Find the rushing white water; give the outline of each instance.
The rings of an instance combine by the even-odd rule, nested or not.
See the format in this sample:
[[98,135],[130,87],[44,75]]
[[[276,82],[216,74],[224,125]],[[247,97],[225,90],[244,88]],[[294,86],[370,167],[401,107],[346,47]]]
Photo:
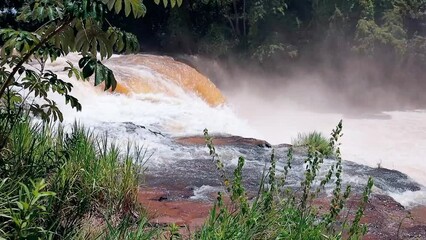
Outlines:
[[[163,162],[166,155],[177,157],[181,155],[186,156],[187,153],[181,153],[167,144],[171,137],[191,135],[202,135],[205,127],[212,133],[223,133],[242,136],[256,136],[246,122],[236,116],[231,108],[224,104],[218,104],[222,97],[216,93],[212,93],[214,85],[203,76],[187,69],[187,65],[174,67],[182,67],[184,74],[188,74],[187,79],[183,76],[168,76],[159,72],[155,68],[144,63],[138,63],[137,60],[146,59],[166,64],[165,69],[176,62],[170,58],[147,55],[123,56],[115,56],[110,60],[103,62],[114,70],[116,78],[119,84],[115,93],[105,91],[100,87],[94,87],[92,82],[78,81],[74,78],[69,79],[66,71],[63,71],[67,60],[77,64],[79,56],[73,54],[65,58],[60,58],[53,63],[49,63],[47,67],[57,73],[59,77],[74,84],[72,95],[78,98],[83,108],[79,113],[66,104],[63,97],[54,94],[50,96],[56,101],[64,115],[64,124],[71,124],[76,120],[88,127],[100,132],[107,131],[109,135],[123,143],[129,140],[145,147],[153,154],[150,163],[155,165]],[[147,130],[137,134],[128,134],[123,123],[131,123],[138,126],[144,126]],[[167,138],[162,138],[150,133],[147,129],[168,136]],[[205,81],[201,87],[197,85],[201,81]],[[202,87],[206,87],[208,91],[203,92]],[[172,69],[175,73],[180,69]],[[148,85],[149,89],[143,88]],[[206,79],[196,79],[201,77]],[[212,107],[212,103],[217,105]],[[177,79],[169,79],[173,77]]]
[[[130,122],[172,137],[190,135],[200,135],[205,127],[211,132],[263,139],[275,144],[288,143],[300,133],[316,130],[329,134],[341,118],[344,122],[344,133],[342,150],[344,159],[375,167],[380,166],[401,171],[426,186],[426,162],[423,158],[426,154],[426,111],[400,112],[386,112],[379,116],[360,116],[356,118],[334,113],[317,113],[310,111],[302,111],[286,108],[285,100],[275,105],[272,100],[257,98],[254,93],[250,99],[244,98],[234,93],[227,95],[229,104],[222,104],[223,98],[218,90],[212,84],[186,65],[178,64],[170,58],[145,55],[136,56],[116,56],[104,63],[113,69],[120,84],[116,93],[104,92],[100,87],[93,87],[91,83],[70,79],[74,86],[73,95],[78,98],[83,106],[83,112],[78,112],[66,106],[62,98],[54,97],[64,114],[66,123],[71,123],[76,119],[86,126],[101,130],[107,130],[116,138],[123,141],[130,138],[122,123]],[[160,139],[151,134],[141,133],[131,138],[155,152],[151,162],[157,163],[163,160],[162,156],[169,154],[178,157],[189,153],[181,152],[168,146],[164,139]],[[63,70],[66,60],[78,62],[78,56],[72,55],[66,59],[62,58],[48,66],[64,79],[69,79]],[[417,202],[426,202],[426,194],[422,193],[413,193],[393,194],[398,201],[410,204],[410,198],[415,197]]]
[[[248,120],[249,125],[254,128],[261,134],[256,137],[265,139],[273,144],[290,143],[300,133],[305,133],[318,130],[328,137],[340,120],[343,120],[343,137],[341,138],[343,158],[354,162],[372,167],[382,167],[397,170],[404,173],[424,186],[426,185],[426,111],[422,110],[408,111],[397,111],[368,114],[347,115],[338,113],[327,113],[316,111],[309,105],[297,104],[291,99],[285,96],[269,100],[262,97],[256,97],[256,93],[250,94],[243,91],[239,93],[233,92],[229,97],[228,101],[239,116]],[[416,192],[388,193],[399,202],[406,206],[416,203],[426,203],[426,190]],[[304,93],[309,95],[309,90]]]
[[[202,134],[205,127],[213,132],[240,135],[253,134],[246,122],[238,118],[229,107],[223,104],[213,107],[202,98],[193,92],[188,91],[165,76],[143,64],[129,64],[126,59],[122,60],[118,55],[111,60],[104,63],[114,70],[119,86],[127,83],[129,77],[149,76],[148,81],[157,80],[151,85],[156,86],[162,84],[169,89],[147,92],[138,92],[134,89],[126,90],[126,94],[105,92],[97,87],[93,87],[93,83],[89,82],[78,81],[74,78],[70,80],[74,87],[72,94],[79,99],[83,107],[83,111],[77,112],[64,104],[64,100],[57,96],[55,98],[63,111],[67,121],[73,121],[77,119],[86,124],[102,122],[130,122],[174,136]],[[66,60],[77,61],[78,56],[71,56],[66,59],[60,58],[49,66],[63,79],[69,79],[63,70]],[[112,61],[116,59],[120,59],[120,65]]]
[[[344,158],[355,162],[373,167],[379,166],[400,171],[407,174],[421,184],[426,185],[426,163],[425,159],[426,153],[426,111],[421,110],[406,112],[384,112],[378,115],[347,116],[343,114],[302,111],[286,108],[286,102],[282,102],[279,109],[267,102],[257,103],[256,106],[264,106],[256,109],[256,114],[246,109],[255,104],[245,101],[239,101],[239,96],[233,96],[236,98],[230,100],[240,116],[249,120],[249,124],[261,133],[260,137],[269,141],[274,144],[285,142],[290,143],[300,132],[320,131],[327,137],[339,121],[343,120],[342,154]],[[262,101],[260,98],[255,101]]]

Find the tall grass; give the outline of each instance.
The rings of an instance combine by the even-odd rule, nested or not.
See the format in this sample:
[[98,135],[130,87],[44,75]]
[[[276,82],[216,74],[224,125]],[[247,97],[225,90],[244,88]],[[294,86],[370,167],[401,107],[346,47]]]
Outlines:
[[[32,123],[28,118],[24,118],[7,129],[1,132],[8,132],[7,141],[0,150],[0,179],[1,185],[0,202],[0,238],[16,238],[20,239],[30,237],[22,235],[26,231],[30,233],[36,233],[37,238],[63,238],[72,236],[78,232],[83,222],[94,217],[107,220],[114,219],[109,226],[119,226],[119,219],[137,219],[141,213],[141,207],[137,201],[137,192],[140,181],[145,152],[142,148],[128,144],[124,152],[115,144],[109,141],[107,136],[98,136],[76,123],[70,131],[65,132],[62,127],[56,127],[43,123]],[[7,123],[3,124],[3,128],[8,127]]]
[[307,133],[299,133],[297,137],[298,138],[292,139],[292,145],[296,146],[297,147],[304,147],[311,148],[311,150],[316,151],[317,151],[327,157],[331,157],[333,153],[333,149],[331,147],[330,149],[329,139],[325,137],[322,133],[315,131]]

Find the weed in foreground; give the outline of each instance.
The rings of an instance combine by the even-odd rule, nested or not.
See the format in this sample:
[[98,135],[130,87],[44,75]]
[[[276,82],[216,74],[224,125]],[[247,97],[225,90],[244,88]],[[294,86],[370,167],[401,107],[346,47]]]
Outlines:
[[[342,163],[339,140],[342,135],[342,121],[333,131],[330,139],[327,143],[327,149],[333,149],[332,153],[335,158],[335,162],[324,176],[318,176],[319,170],[323,162],[325,155],[313,146],[309,146],[305,164],[304,179],[301,183],[300,189],[295,191],[286,186],[285,182],[292,163],[293,153],[292,147],[289,149],[287,162],[281,177],[276,176],[276,159],[273,151],[271,158],[269,170],[264,175],[260,183],[260,188],[256,197],[248,202],[247,193],[242,185],[242,171],[244,164],[244,158],[240,157],[232,178],[225,176],[223,164],[218,155],[207,130],[204,132],[208,148],[222,177],[225,190],[230,199],[230,204],[225,204],[224,193],[219,193],[215,204],[207,221],[201,230],[195,234],[194,239],[344,239],[361,239],[366,232],[366,227],[360,223],[367,202],[374,184],[370,177],[364,191],[353,220],[349,222],[348,218],[342,219],[341,214],[351,193],[351,187],[349,186],[342,190]],[[319,213],[313,201],[319,198],[326,185],[334,185],[329,208],[325,213]]]

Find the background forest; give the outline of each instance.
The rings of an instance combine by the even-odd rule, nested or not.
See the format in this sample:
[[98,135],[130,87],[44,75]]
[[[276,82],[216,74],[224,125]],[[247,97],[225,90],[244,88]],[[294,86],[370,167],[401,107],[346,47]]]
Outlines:
[[[250,57],[249,59],[266,65],[278,59],[290,62],[306,61],[316,66],[325,61],[336,64],[349,57],[365,57],[383,61],[384,65],[392,63],[402,66],[419,66],[425,63],[426,45],[426,0],[420,0],[185,0],[180,8],[164,8],[151,1],[144,3],[149,10],[143,19],[125,18],[124,13],[120,16],[111,16],[113,24],[137,35],[142,45],[142,51],[199,54],[220,58],[228,58],[232,56]],[[19,1],[7,1],[0,2],[0,8],[9,8],[0,14],[2,28],[19,26],[10,7],[20,8]]]
[[[217,69],[209,69],[210,63],[200,66],[185,57],[179,58],[195,66],[209,76],[222,88],[220,82],[239,82],[241,72],[248,74],[255,73],[260,82],[274,83],[279,86],[286,81],[300,82],[306,75],[314,75],[333,92],[341,92],[351,105],[363,106],[380,105],[381,110],[395,110],[395,108],[419,108],[426,102],[426,98],[421,90],[424,83],[422,74],[426,64],[426,0],[184,0],[179,8],[173,8],[169,5],[165,8],[154,1],[143,1],[148,11],[143,18],[127,18],[122,14],[109,14],[108,18],[111,24],[136,35],[141,45],[141,51],[175,56],[196,55],[218,60],[222,68],[234,75],[230,80],[217,75]],[[12,8],[20,9],[20,1],[1,1],[0,8],[10,9],[0,14],[0,27],[19,27],[27,30],[38,28],[28,23],[16,22]],[[383,96],[391,92],[391,96]]]

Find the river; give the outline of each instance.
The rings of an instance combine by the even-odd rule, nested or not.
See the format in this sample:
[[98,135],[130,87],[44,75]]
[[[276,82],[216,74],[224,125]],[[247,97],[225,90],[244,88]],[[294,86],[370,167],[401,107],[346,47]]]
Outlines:
[[[83,112],[76,112],[65,105],[63,99],[53,95],[63,111],[65,118],[65,124],[71,124],[75,119],[98,132],[108,131],[109,135],[123,144],[130,140],[144,146],[149,153],[148,166],[155,171],[167,167],[171,169],[183,159],[198,159],[207,156],[207,150],[203,147],[190,149],[176,145],[172,140],[183,136],[202,135],[203,129],[208,128],[211,134],[231,135],[263,139],[273,144],[290,143],[299,133],[316,130],[328,135],[338,122],[343,118],[344,128],[342,142],[343,158],[373,168],[382,167],[401,171],[422,185],[426,185],[426,116],[426,112],[422,110],[365,113],[350,114],[305,107],[298,107],[290,97],[278,97],[264,98],[265,94],[258,94],[255,87],[243,88],[239,91],[223,89],[219,90],[210,80],[191,67],[167,57],[148,55],[139,55],[121,56],[115,55],[104,63],[113,70],[119,83],[116,93],[104,92],[101,87],[93,87],[91,83],[70,79],[74,86],[73,94],[80,100],[83,106]],[[424,190],[388,192],[397,200],[405,205],[416,203],[426,203],[426,195]],[[78,56],[72,55],[66,58],[61,58],[48,66],[64,79],[68,79],[63,69],[67,60],[77,63]],[[231,157],[230,165],[235,165],[238,151],[232,148],[223,150],[224,157]],[[351,175],[352,168],[346,174]],[[303,94],[298,95],[303,98]]]

